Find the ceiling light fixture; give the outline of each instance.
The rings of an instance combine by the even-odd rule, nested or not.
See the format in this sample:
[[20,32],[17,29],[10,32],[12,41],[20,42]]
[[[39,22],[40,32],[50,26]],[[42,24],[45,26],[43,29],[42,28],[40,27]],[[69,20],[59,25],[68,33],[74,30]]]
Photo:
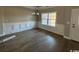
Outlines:
[[38,11],[37,13],[33,12],[32,15],[39,15]]
[[40,6],[36,6],[35,10],[37,11],[35,12],[33,12],[32,15],[39,15],[39,11],[38,13],[39,9]]

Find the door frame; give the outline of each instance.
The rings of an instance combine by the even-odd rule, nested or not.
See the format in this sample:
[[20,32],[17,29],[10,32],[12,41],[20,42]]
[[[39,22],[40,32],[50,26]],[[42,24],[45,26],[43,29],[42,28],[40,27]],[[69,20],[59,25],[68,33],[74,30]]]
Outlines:
[[[71,9],[71,14],[70,18],[71,16],[70,21],[70,29],[69,33],[70,31],[69,36],[71,39],[72,40],[77,41],[73,39],[72,36],[71,31],[72,33],[72,16],[73,10],[77,10],[75,9]],[[79,9],[78,7],[77,9]],[[79,42],[78,40],[77,42]]]

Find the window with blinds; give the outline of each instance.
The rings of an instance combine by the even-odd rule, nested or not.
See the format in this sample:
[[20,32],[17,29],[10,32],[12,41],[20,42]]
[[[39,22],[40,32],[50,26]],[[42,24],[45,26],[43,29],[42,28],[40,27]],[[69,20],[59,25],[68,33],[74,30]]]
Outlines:
[[54,26],[55,28],[56,22],[56,12],[52,12],[50,13],[42,13],[41,17],[42,23],[43,25]]

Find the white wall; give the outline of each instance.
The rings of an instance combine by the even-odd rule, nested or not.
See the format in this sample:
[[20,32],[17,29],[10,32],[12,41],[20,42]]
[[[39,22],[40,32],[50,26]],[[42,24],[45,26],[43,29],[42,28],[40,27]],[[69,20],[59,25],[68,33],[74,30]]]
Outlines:
[[25,22],[13,23],[4,23],[4,31],[5,35],[8,34],[16,33],[17,32],[21,32],[22,31],[31,29],[35,27],[35,22],[33,21],[27,21],[29,22]]
[[0,20],[0,36],[4,35],[3,34],[3,22],[1,18]]
[[41,28],[55,33],[62,35],[64,35],[64,25],[62,24],[56,24],[56,26],[54,27],[49,26],[41,24],[39,24],[39,28]]

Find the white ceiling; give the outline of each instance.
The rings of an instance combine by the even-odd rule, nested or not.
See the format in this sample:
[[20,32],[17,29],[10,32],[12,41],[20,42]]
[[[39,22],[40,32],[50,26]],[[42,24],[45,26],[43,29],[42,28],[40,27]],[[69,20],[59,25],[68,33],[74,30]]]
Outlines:
[[24,6],[25,8],[36,9],[36,8],[43,9],[52,8],[56,6]]
[[23,7],[31,9],[35,9],[37,7],[33,6],[23,6]]

